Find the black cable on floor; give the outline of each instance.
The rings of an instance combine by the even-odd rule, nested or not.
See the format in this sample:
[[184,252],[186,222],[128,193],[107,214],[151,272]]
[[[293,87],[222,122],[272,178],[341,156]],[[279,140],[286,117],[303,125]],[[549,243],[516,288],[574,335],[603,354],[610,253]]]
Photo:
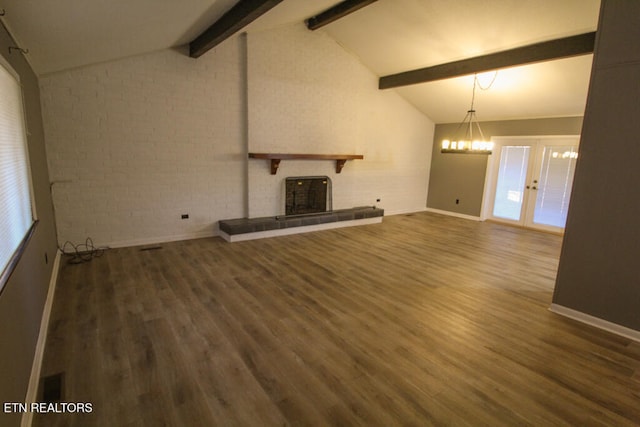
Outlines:
[[59,248],[63,255],[69,256],[68,263],[73,264],[78,264],[91,261],[93,258],[102,256],[108,247],[95,247],[91,238],[87,238],[85,243],[74,245],[71,241],[66,241],[63,246]]

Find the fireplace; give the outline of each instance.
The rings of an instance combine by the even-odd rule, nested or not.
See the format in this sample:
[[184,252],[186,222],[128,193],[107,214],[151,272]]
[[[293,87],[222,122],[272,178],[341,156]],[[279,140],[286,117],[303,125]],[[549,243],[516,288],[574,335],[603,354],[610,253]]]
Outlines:
[[308,176],[304,177],[287,177],[285,180],[285,216],[305,215],[329,212],[332,210],[332,187],[330,178],[326,176]]

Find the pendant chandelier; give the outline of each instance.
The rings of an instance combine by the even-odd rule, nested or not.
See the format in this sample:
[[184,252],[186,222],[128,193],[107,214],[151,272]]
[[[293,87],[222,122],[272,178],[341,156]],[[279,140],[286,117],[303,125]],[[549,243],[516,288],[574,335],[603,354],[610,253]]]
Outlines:
[[[453,140],[443,139],[441,146],[441,153],[481,154],[492,154],[493,142],[486,141],[482,132],[480,125],[477,120],[476,111],[474,108],[475,92],[478,81],[477,73],[474,78],[471,102],[470,108],[463,120],[458,126],[454,134],[459,135],[462,129],[466,130],[465,134],[461,138]],[[474,125],[477,130],[476,136],[474,138]]]

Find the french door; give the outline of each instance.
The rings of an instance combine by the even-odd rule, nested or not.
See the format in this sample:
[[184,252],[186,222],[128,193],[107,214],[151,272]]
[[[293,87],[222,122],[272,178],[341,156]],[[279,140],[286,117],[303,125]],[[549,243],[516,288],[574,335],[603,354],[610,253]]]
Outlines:
[[575,136],[564,137],[509,138],[495,138],[496,146],[492,182],[492,191],[490,195],[490,210],[488,217],[494,220],[547,231],[560,232],[564,230],[578,152],[579,137]]

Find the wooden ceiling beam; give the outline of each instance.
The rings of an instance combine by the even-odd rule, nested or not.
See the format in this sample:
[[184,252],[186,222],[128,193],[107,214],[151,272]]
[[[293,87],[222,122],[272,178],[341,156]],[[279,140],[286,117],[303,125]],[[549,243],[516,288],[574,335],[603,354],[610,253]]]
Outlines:
[[379,89],[386,89],[422,83],[511,67],[593,53],[595,41],[595,31],[574,36],[542,42],[499,52],[405,72],[384,76],[379,79]]
[[345,0],[321,13],[306,20],[305,22],[309,30],[315,30],[339,19],[377,1],[378,0]]
[[213,24],[197,37],[189,43],[190,57],[195,58],[199,57],[262,15],[281,2],[283,0],[241,0],[229,10]]

